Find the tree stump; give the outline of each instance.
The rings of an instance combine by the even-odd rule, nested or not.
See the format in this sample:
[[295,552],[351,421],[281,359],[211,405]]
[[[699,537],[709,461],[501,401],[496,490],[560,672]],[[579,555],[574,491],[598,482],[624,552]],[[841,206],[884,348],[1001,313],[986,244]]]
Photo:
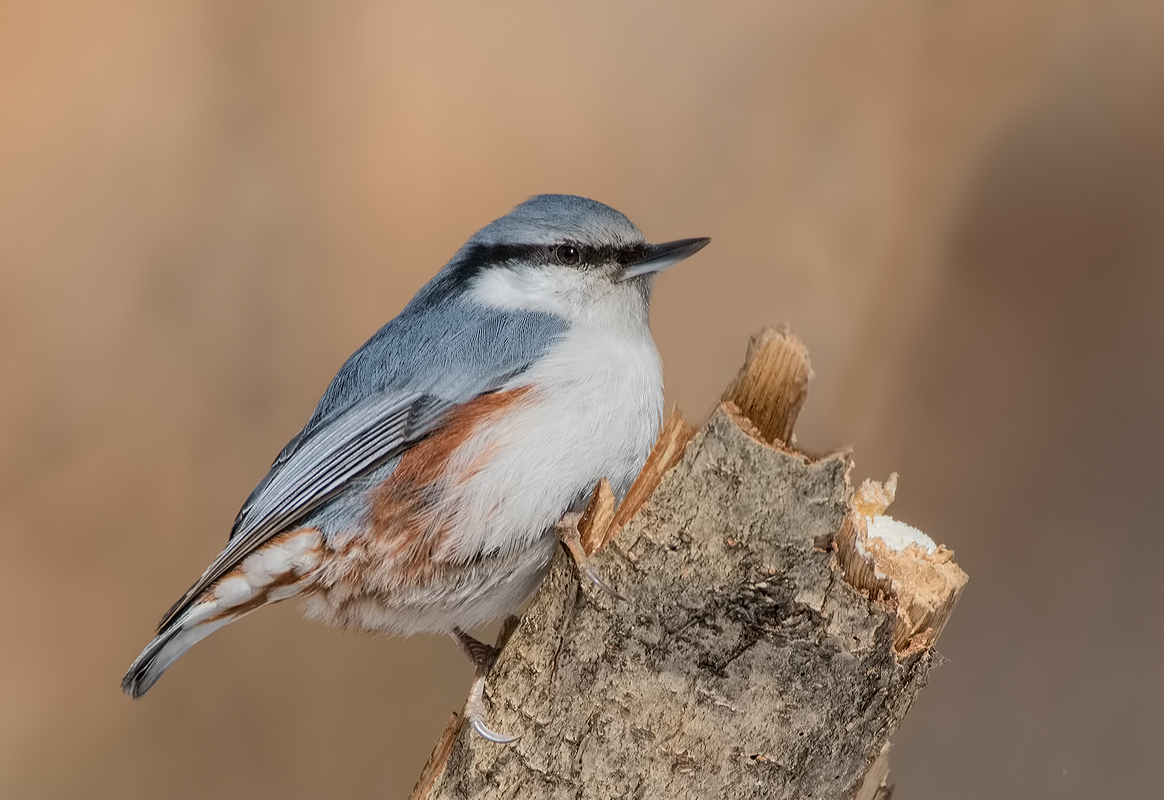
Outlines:
[[753,337],[745,366],[708,422],[697,433],[674,412],[636,483],[618,510],[606,484],[599,485],[583,520],[583,540],[601,573],[626,599],[616,599],[579,580],[571,560],[561,552],[489,675],[490,727],[522,737],[511,745],[496,745],[478,737],[454,715],[413,791],[414,800],[482,798],[852,798],[887,799],[888,743],[934,664],[934,645],[967,579],[946,549],[884,516],[897,482],[850,487],[851,454],[843,450],[816,459],[794,449],[791,432],[812,375],[803,345],[784,330],[768,329]]

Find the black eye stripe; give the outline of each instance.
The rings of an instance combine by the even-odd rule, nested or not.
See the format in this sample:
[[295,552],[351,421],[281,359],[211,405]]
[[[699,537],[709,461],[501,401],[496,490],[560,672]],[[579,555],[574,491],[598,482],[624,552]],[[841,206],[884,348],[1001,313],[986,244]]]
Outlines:
[[[444,292],[457,293],[468,288],[477,276],[486,270],[517,261],[556,265],[552,250],[559,245],[523,244],[475,244],[465,248],[439,273],[437,282]],[[612,246],[592,247],[570,242],[579,252],[579,263],[573,267],[579,269],[613,262],[624,265],[634,262],[647,253],[646,244],[636,244],[620,247]],[[419,302],[425,301],[418,294]]]
[[569,242],[550,248],[551,258],[559,263],[564,263],[558,254],[562,247],[567,247],[577,252],[576,266],[593,266],[612,263],[623,265],[633,263],[642,258],[648,252],[645,244],[638,244],[619,247],[610,245],[600,246],[588,246]]
[[481,270],[516,261],[525,261],[547,264],[562,264],[558,252],[561,247],[573,248],[578,253],[577,262],[567,265],[581,268],[611,263],[626,264],[632,263],[643,257],[647,249],[646,244],[635,244],[619,247],[611,245],[596,246],[584,245],[574,242],[563,242],[553,245],[529,244],[506,244],[474,245],[465,251],[454,267],[458,280],[466,280]]

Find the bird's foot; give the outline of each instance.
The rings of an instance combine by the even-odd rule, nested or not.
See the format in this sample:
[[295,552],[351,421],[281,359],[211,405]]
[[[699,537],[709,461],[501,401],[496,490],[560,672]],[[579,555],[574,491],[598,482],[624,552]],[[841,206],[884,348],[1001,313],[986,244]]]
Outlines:
[[504,621],[496,646],[487,644],[476,639],[458,628],[454,629],[453,636],[475,666],[475,677],[463,713],[476,733],[486,740],[497,743],[506,744],[517,740],[520,736],[510,736],[493,731],[484,723],[486,712],[484,698],[486,677],[507,641],[517,627],[518,617],[510,616]]
[[569,512],[556,524],[556,531],[560,539],[571,555],[579,571],[598,588],[616,599],[625,600],[626,598],[610,586],[601,576],[582,546],[579,529],[582,514],[577,512]]

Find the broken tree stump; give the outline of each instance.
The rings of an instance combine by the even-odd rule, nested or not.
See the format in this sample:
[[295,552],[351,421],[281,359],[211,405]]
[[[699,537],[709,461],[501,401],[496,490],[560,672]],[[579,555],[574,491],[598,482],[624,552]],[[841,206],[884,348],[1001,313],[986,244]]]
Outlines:
[[617,511],[608,486],[600,483],[583,520],[583,541],[603,576],[628,599],[615,599],[580,581],[569,558],[560,553],[489,676],[490,726],[522,737],[508,746],[478,738],[454,715],[416,785],[413,800],[461,800],[467,798],[826,798],[887,799],[888,739],[901,722],[934,661],[934,645],[967,579],[951,555],[919,532],[883,516],[897,482],[850,487],[851,455],[844,451],[813,459],[792,446],[792,427],[805,397],[811,372],[804,346],[784,330],[768,329],[752,338],[746,364],[707,423],[697,432],[673,413],[639,478]]

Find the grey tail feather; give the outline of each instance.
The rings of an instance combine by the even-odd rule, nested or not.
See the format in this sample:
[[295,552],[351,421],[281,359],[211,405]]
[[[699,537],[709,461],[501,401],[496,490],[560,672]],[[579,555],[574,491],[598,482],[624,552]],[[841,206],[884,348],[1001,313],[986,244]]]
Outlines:
[[173,626],[153,639],[131,665],[123,678],[121,685],[123,691],[132,698],[137,699],[144,695],[162,675],[165,670],[174,659],[167,659],[168,663],[160,662],[159,657],[181,630],[180,626]]
[[180,619],[158,634],[146,647],[130,666],[121,683],[122,690],[132,698],[137,699],[144,695],[157,681],[167,669],[195,644],[218,628],[234,620],[227,618],[213,622],[199,621],[187,627],[184,620]]

